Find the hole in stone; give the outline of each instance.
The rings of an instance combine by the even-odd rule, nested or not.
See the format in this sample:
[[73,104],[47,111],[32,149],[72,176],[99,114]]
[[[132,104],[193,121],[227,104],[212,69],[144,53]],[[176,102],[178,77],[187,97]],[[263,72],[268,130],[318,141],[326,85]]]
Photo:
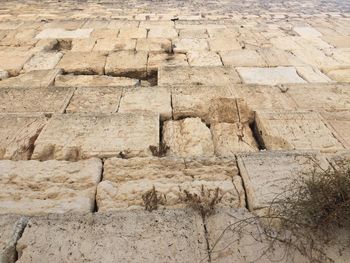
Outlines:
[[71,50],[72,48],[72,40],[66,39],[58,39],[56,44],[53,48],[53,50],[60,51],[64,51]]
[[249,126],[252,131],[253,136],[258,146],[259,150],[266,150],[266,148],[262,137],[257,126],[256,121],[252,122],[254,123],[249,124]]

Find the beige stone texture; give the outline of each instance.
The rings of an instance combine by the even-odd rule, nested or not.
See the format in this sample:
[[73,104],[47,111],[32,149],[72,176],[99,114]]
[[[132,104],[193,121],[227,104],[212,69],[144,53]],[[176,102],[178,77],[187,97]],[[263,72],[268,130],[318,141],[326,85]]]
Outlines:
[[170,53],[172,48],[171,46],[171,42],[169,39],[161,38],[139,38],[141,39],[137,39],[136,47],[136,51],[140,51],[157,52],[163,52]]
[[171,94],[168,88],[154,87],[149,88],[145,87],[139,87],[141,88],[129,89],[125,90],[121,100],[118,112],[121,113],[147,111],[156,113],[160,115],[161,120],[166,120],[171,119],[172,115],[171,98]]
[[33,147],[34,142],[38,135],[45,125],[47,121],[46,117],[42,115],[6,114],[0,114],[0,159],[25,160],[29,159],[32,153]]
[[218,52],[223,51],[237,50],[241,49],[241,46],[237,38],[233,37],[221,37],[219,38],[213,38],[208,40],[210,51]]
[[79,28],[84,24],[84,20],[74,20],[66,19],[62,20],[60,19],[58,20],[50,21],[43,26],[44,29],[58,29],[56,28],[64,29],[68,31],[74,31],[74,30]]
[[31,58],[33,54],[31,52],[21,51],[16,51],[12,48],[12,52],[0,51],[0,69],[2,70],[6,70],[9,74],[10,76],[14,76],[19,74],[23,67],[26,62]]
[[73,39],[72,42],[72,46],[71,51],[74,52],[91,52],[93,49],[96,43],[96,39],[92,38],[87,38],[89,39]]
[[64,53],[58,52],[39,52],[34,55],[29,61],[24,64],[23,71],[26,72],[36,70],[49,70],[55,68],[55,67],[62,57]]
[[120,28],[120,29],[119,33],[118,38],[124,38],[129,39],[146,38],[147,36],[147,30],[144,28],[134,28],[130,27],[132,28]]
[[106,61],[106,56],[99,52],[67,52],[62,58],[56,67],[62,69],[66,73],[82,74],[84,75],[89,74],[93,74],[104,75],[104,68]]
[[121,97],[122,93],[122,89],[111,87],[81,87],[76,89],[72,97],[66,110],[67,113],[78,113],[76,112],[85,113],[113,113],[117,112]]
[[320,37],[323,35],[315,29],[316,28],[310,27],[294,27],[293,30],[301,36],[304,37]]
[[327,127],[328,127],[332,130],[334,135],[343,145],[346,149],[350,149],[350,132],[349,134],[350,126],[350,110],[343,110],[345,111],[331,112],[321,112],[322,119],[326,121]]
[[179,32],[179,38],[197,38],[195,39],[204,38],[208,38],[207,30],[205,29],[192,29],[188,28],[186,29],[181,29]]
[[0,89],[9,87],[16,88],[46,88],[50,86],[54,83],[55,77],[62,71],[58,69],[53,69],[51,70],[36,70],[32,71],[13,77],[0,81]]
[[92,212],[94,208],[95,194],[97,185],[100,180],[102,169],[102,162],[98,159],[83,160],[85,161],[73,162],[59,161],[53,160],[44,162],[34,161],[17,161],[17,162],[6,160],[0,161],[0,183],[2,190],[0,196],[0,214],[16,214],[35,215],[51,213],[86,212]]
[[332,69],[326,73],[332,80],[339,82],[350,82],[350,68],[345,68],[343,69]]
[[150,156],[151,152],[148,146],[157,146],[159,143],[159,116],[155,114],[145,113],[131,114],[58,114],[53,116],[41,133],[36,141],[32,159],[45,160],[51,159],[64,160],[73,160],[84,159],[92,157],[100,157],[125,156],[129,157],[140,156]]
[[227,27],[221,28],[212,28],[208,27],[207,30],[209,36],[214,39],[217,38],[226,38],[224,37],[231,39],[238,36],[239,34],[238,29],[236,28],[225,28]]
[[335,138],[331,130],[326,125],[318,114],[313,112],[293,111],[295,112],[262,112],[258,111],[256,114],[256,123],[259,133],[267,150],[278,150],[282,149],[289,150],[318,150],[322,152],[332,152],[344,149],[343,145]]
[[306,81],[299,76],[296,71],[295,67],[280,67],[270,68],[238,67],[237,70],[244,83],[251,84],[269,85],[273,85],[291,83],[305,83]]
[[118,76],[122,76],[134,78],[142,78],[146,77],[147,70],[147,52],[143,51],[136,52],[132,51],[117,51],[119,52],[114,52],[108,55],[105,67],[105,73],[109,75]]
[[97,204],[100,212],[105,212],[123,209],[139,209],[145,206],[141,196],[154,187],[158,194],[166,199],[159,207],[174,208],[186,208],[185,191],[200,195],[202,185],[206,191],[213,193],[218,186],[222,199],[217,206],[242,207],[245,205],[245,197],[241,179],[238,175],[238,171],[235,162],[229,159],[217,158],[182,159],[165,157],[167,158],[137,158],[130,160],[120,159],[114,158],[105,160],[104,181],[99,184],[97,194]]
[[210,130],[201,120],[200,118],[188,118],[176,121],[172,121],[172,120],[164,122],[163,131],[163,143],[169,147],[170,147],[168,154],[171,156],[190,157],[199,156],[212,156],[214,153],[214,148],[211,135]]
[[107,38],[108,39],[97,39],[93,50],[96,51],[104,52],[108,52],[118,50],[135,50],[136,44],[136,40],[134,39],[119,38],[113,39],[112,40]]
[[8,72],[4,70],[0,70],[0,81],[5,79],[9,78],[9,76]]
[[58,75],[55,79],[55,86],[60,87],[121,87],[136,86],[139,84],[139,80],[130,78],[122,77],[115,77],[103,75],[99,76],[100,75]]
[[350,36],[323,36],[322,39],[327,42],[331,45],[335,47],[336,48],[350,48]]
[[17,255],[16,246],[17,240],[20,238],[28,220],[27,218],[13,215],[2,215],[0,218],[0,262],[5,263],[15,263]]
[[304,67],[296,67],[297,73],[305,80],[310,83],[325,83],[332,82],[332,80],[320,71],[318,68],[310,66],[306,66]]
[[205,51],[204,52],[200,51],[191,51],[187,53],[187,56],[188,62],[190,66],[222,66],[221,58],[220,57],[217,53],[213,52]]
[[[27,227],[17,245],[20,257],[17,263],[31,263],[43,261],[56,263],[61,262],[124,262],[129,261],[137,263],[140,259],[144,262],[151,262],[155,260],[162,262],[197,262],[207,257],[206,243],[204,235],[202,218],[195,212],[187,210],[170,210],[147,212],[149,211],[126,211],[108,214],[102,213],[96,213],[92,215],[54,215],[46,217],[33,218],[28,224],[32,227]],[[59,241],[60,250],[55,244]],[[150,244],[154,244],[150,250]]]
[[253,134],[248,124],[234,123],[215,123],[210,127],[213,138],[214,147],[215,151],[215,155],[219,156],[230,157],[228,156],[234,157],[236,153],[241,152],[251,152],[258,151],[258,147],[253,136]]
[[220,55],[225,66],[230,66],[249,67],[263,67],[267,66],[267,64],[263,57],[255,50],[247,49],[238,49],[236,50],[224,51],[220,52]]
[[168,66],[188,66],[187,58],[185,54],[171,54],[165,53],[151,52],[148,54],[147,71],[150,72],[157,71],[159,67]]
[[172,38],[176,38],[178,35],[177,31],[173,28],[160,27],[156,27],[154,28],[150,28],[149,32],[148,33],[148,38],[166,38],[170,39]]
[[277,67],[282,66],[286,67],[291,66],[305,66],[304,62],[289,51],[281,50],[274,48],[262,48],[258,50],[258,51],[261,57],[265,60],[268,67]]
[[38,39],[61,39],[88,38],[93,30],[94,29],[84,29],[68,30],[61,28],[47,28],[40,32],[36,37]]
[[334,49],[330,51],[326,54],[331,54],[334,59],[338,61],[341,65],[341,67],[350,67],[350,47],[348,48],[342,48]]
[[158,85],[161,86],[193,85],[220,86],[226,86],[242,82],[237,72],[234,68],[230,67],[161,67],[158,71]]
[[209,47],[206,39],[199,39],[185,38],[182,38],[178,39],[174,39],[172,43],[173,45],[173,51],[176,53],[186,53],[190,51],[208,51],[209,49]]
[[74,88],[63,88],[65,89],[51,87],[46,89],[42,88],[4,88],[0,89],[0,113],[28,113],[32,112],[53,113],[63,113],[74,91]]
[[292,52],[298,59],[302,61],[306,64],[319,68],[323,68],[327,69],[337,67],[341,66],[339,65],[341,64],[331,57],[326,55],[325,53],[320,50],[316,48],[309,47],[307,48],[301,49],[292,51]]
[[90,37],[93,39],[109,39],[109,40],[113,39],[113,40],[117,38],[119,33],[119,29],[115,29],[104,27],[106,28],[94,28],[94,31],[92,32]]

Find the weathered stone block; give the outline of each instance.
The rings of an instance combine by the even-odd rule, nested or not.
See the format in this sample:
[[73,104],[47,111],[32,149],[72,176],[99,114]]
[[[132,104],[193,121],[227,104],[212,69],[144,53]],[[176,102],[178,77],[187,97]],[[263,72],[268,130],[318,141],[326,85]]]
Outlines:
[[106,74],[116,76],[124,76],[134,78],[142,78],[146,77],[147,70],[147,52],[143,51],[136,52],[132,51],[117,51],[119,52],[114,52],[109,55],[106,62],[105,69]]
[[217,38],[212,38],[208,40],[210,51],[218,52],[222,51],[237,50],[241,49],[241,46],[237,38],[233,37],[219,37]]
[[320,113],[323,119],[326,123],[329,128],[333,131],[333,133],[338,140],[342,143],[345,148],[349,149],[350,147],[350,132],[349,134],[350,126],[350,110],[344,111],[328,112],[324,111]]
[[68,106],[66,110],[67,113],[75,113],[79,112],[84,113],[113,113],[117,112],[121,97],[122,93],[122,89],[119,89],[111,87],[96,87],[92,88],[86,87],[82,87],[76,89],[73,96],[70,101]]
[[147,111],[156,113],[160,115],[161,120],[171,119],[172,115],[171,99],[171,95],[169,89],[157,87],[153,88],[143,88],[130,89],[126,89],[120,102],[120,106],[118,112],[123,113],[130,112],[134,112]]
[[178,35],[177,31],[173,28],[165,27],[153,27],[152,29],[151,27],[148,33],[148,38],[166,38],[170,39],[172,38],[176,38]]
[[25,160],[30,159],[33,149],[35,140],[45,125],[47,121],[46,117],[42,115],[31,115],[9,114],[0,114],[0,159]]
[[332,82],[332,80],[321,72],[320,70],[315,67],[307,66],[303,67],[296,67],[297,73],[304,79],[308,82],[313,83],[325,83]]
[[36,37],[38,39],[62,39],[73,38],[71,39],[78,38],[89,38],[90,35],[93,30],[92,28],[88,29],[84,29],[68,30],[60,28],[47,28],[40,32]]
[[147,30],[144,28],[134,28],[131,27],[127,28],[120,28],[120,29],[119,33],[118,38],[135,39],[140,38],[146,38],[147,36]]
[[150,74],[155,71],[157,71],[159,67],[168,66],[188,66],[187,58],[185,54],[172,54],[164,53],[150,52],[148,57],[147,68],[148,74]]
[[22,51],[18,51],[12,50],[12,52],[10,52],[0,51],[0,69],[2,70],[6,70],[9,74],[10,76],[14,76],[18,75],[26,62],[31,58],[33,54],[30,52]]
[[204,38],[204,39],[209,37],[206,29],[192,29],[189,28],[185,29],[181,29],[179,32],[179,38],[194,38],[198,39],[200,38]]
[[27,71],[40,70],[49,70],[55,68],[55,67],[62,57],[64,55],[60,52],[40,52],[36,54],[25,64],[24,65],[23,69],[26,73]]
[[159,115],[147,113],[130,114],[128,114],[58,114],[53,116],[36,141],[32,159],[46,160],[50,159],[69,160],[83,159],[93,157],[101,157],[124,156],[128,157],[141,156],[150,156],[151,152],[148,146],[158,146],[159,142]]
[[319,150],[323,152],[329,152],[344,149],[341,143],[336,139],[317,113],[297,111],[293,112],[262,112],[258,111],[256,114],[256,120],[257,128],[265,146],[269,150],[289,149],[304,150]]
[[206,39],[194,39],[190,38],[186,39],[187,38],[180,38],[182,39],[177,39],[173,40],[173,49],[175,53],[186,53],[190,51],[208,51],[209,49],[209,47]]
[[101,53],[97,52],[67,52],[62,58],[56,67],[61,68],[67,73],[82,74],[84,75],[89,74],[95,74],[104,75],[104,69],[106,58],[106,56]]
[[93,50],[95,51],[106,52],[120,50],[135,50],[136,44],[136,40],[134,39],[126,39],[120,38],[112,39],[106,38],[108,39],[97,39]]
[[93,49],[96,43],[96,39],[92,38],[88,38],[86,39],[74,39],[72,40],[72,44],[71,51],[74,52],[91,52]]
[[199,156],[212,156],[214,153],[214,148],[210,131],[208,127],[202,122],[200,118],[185,118],[187,119],[176,121],[168,121],[164,122],[163,131],[163,140],[164,144],[171,148],[169,150],[169,155],[176,156],[186,157]]
[[120,262],[131,261],[136,262],[140,259],[144,262],[151,262],[155,260],[162,262],[197,262],[207,258],[206,245],[204,234],[204,228],[201,217],[196,213],[185,210],[167,210],[163,211],[155,211],[151,213],[147,211],[125,211],[112,214],[97,213],[93,215],[67,215],[63,216],[57,215],[46,217],[34,218],[28,223],[31,227],[27,227],[17,245],[20,257],[18,263],[29,263],[43,261],[49,261],[53,263],[64,262],[111,262],[116,261]]
[[263,57],[255,50],[245,49],[239,49],[235,50],[225,51],[220,52],[221,57],[224,65],[227,66],[231,66],[250,67],[263,67],[267,66],[267,64]]
[[171,51],[171,42],[169,39],[161,38],[140,38],[142,39],[138,39],[136,45],[136,51],[138,51],[165,52],[170,53]]
[[220,57],[217,53],[213,52],[197,51],[191,51],[187,53],[187,55],[188,61],[190,66],[222,66],[222,63]]
[[0,161],[0,183],[2,190],[0,197],[0,213],[5,214],[9,213],[33,215],[52,213],[83,212],[92,212],[94,209],[96,186],[100,180],[102,169],[102,162],[98,159],[92,159],[76,162],[70,162],[53,160],[44,162],[34,161]]
[[344,68],[346,69],[332,69],[326,72],[327,75],[332,79],[338,82],[350,82],[350,69],[348,68]]
[[58,75],[55,79],[55,86],[60,87],[123,87],[136,86],[139,84],[139,80],[130,78],[120,77],[115,77],[103,75],[65,75]]
[[301,36],[304,37],[318,37],[322,36],[322,34],[314,28],[312,27],[294,27],[293,30]]

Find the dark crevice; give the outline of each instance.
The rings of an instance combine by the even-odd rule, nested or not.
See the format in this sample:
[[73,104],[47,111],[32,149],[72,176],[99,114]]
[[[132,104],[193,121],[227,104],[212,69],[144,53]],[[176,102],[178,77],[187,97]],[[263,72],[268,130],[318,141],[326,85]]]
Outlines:
[[13,262],[17,262],[18,261],[20,257],[18,252],[17,249],[17,244],[18,240],[22,237],[23,234],[25,229],[27,226],[29,219],[30,218],[25,217],[21,217],[16,223],[16,228],[14,229],[18,229],[19,227],[19,231],[18,232],[14,232],[13,234],[15,237],[15,241],[13,249],[14,251],[13,250],[14,255]]
[[245,197],[245,207],[249,212],[250,210],[249,211],[248,199],[247,192],[246,188],[245,183],[241,174],[242,174],[241,172],[241,168],[239,164],[238,163],[237,156],[234,158],[236,158],[236,162],[238,171],[238,176],[240,176],[241,177],[242,185],[244,191]]
[[[92,210],[92,213],[94,213],[98,212],[97,197],[97,187],[95,191],[94,202],[94,206]],[[101,175],[99,183],[103,181],[104,169],[104,159],[101,159],[102,164]]]
[[206,222],[206,216],[204,215],[202,215],[202,219],[204,230],[204,234],[206,242],[206,245],[208,257],[208,262],[211,263],[211,251],[209,239],[209,235]]
[[68,51],[72,49],[72,40],[68,39],[57,39],[57,43],[53,46],[52,50],[59,51]]
[[257,125],[255,120],[253,123],[249,125],[249,126],[252,131],[253,137],[255,140],[258,146],[258,149],[261,150],[265,150],[266,148],[262,137],[259,130],[258,126]]

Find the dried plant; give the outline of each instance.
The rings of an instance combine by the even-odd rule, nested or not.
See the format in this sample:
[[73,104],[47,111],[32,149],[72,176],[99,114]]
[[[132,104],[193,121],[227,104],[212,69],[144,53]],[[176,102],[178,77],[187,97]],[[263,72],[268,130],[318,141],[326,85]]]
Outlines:
[[170,148],[169,146],[168,146],[164,143],[160,143],[159,147],[151,145],[152,146],[149,146],[150,151],[151,151],[153,156],[158,157],[162,157],[166,156],[167,152]]
[[149,211],[157,210],[159,205],[163,205],[166,203],[166,199],[165,195],[161,194],[157,191],[156,190],[154,185],[152,188],[152,189],[146,192],[142,195],[142,197],[144,204],[146,210]]

